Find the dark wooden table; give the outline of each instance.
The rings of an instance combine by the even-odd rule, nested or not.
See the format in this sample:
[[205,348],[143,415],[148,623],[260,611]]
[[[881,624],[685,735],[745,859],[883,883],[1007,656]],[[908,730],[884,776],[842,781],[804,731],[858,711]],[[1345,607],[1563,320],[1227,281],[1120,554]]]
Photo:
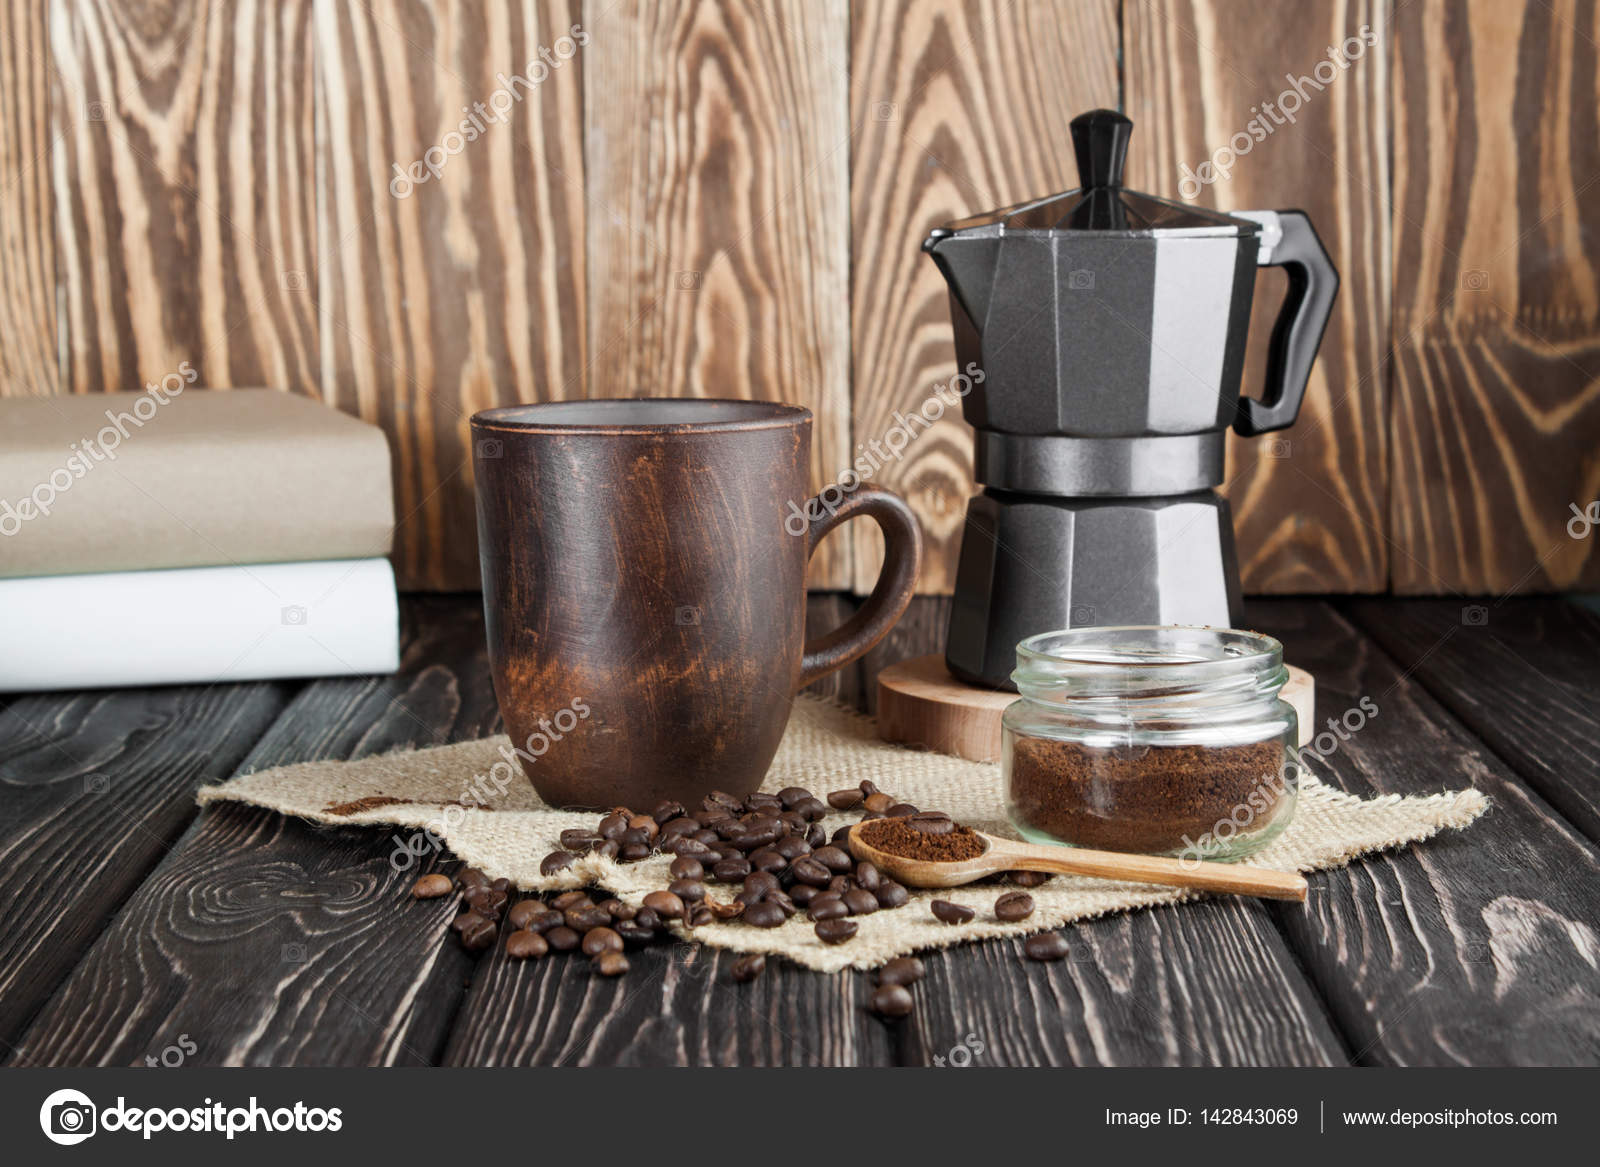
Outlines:
[[[729,983],[729,957],[674,944],[646,950],[623,980],[600,980],[571,958],[522,963],[464,952],[446,932],[449,903],[412,904],[381,831],[319,828],[235,804],[195,811],[193,790],[242,769],[473,739],[498,730],[476,595],[407,600],[404,666],[395,677],[10,697],[0,709],[0,1041],[10,1064],[599,1064],[928,1064],[962,1046],[976,1064],[1598,1064],[1600,1052],[1600,618],[1562,600],[1277,600],[1252,603],[1249,623],[1283,639],[1291,659],[1316,673],[1323,719],[1372,698],[1380,712],[1330,758],[1323,772],[1354,793],[1424,792],[1476,783],[1495,805],[1470,831],[1314,876],[1306,906],[1214,901],[1127,914],[1067,929],[1072,957],[1054,966],[1024,963],[1017,942],[989,942],[931,956],[911,1019],[887,1025],[864,1010],[869,978],[775,967],[749,987]],[[945,604],[926,600],[862,666],[825,682],[827,691],[868,708],[878,667],[937,645]],[[819,624],[835,624],[852,601],[823,595],[810,602]]]

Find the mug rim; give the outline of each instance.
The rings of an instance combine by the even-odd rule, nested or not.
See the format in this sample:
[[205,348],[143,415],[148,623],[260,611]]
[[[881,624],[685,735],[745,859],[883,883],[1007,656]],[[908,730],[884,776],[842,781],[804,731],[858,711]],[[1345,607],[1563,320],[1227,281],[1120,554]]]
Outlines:
[[[812,413],[808,408],[777,402],[743,399],[688,397],[646,397],[636,398],[578,399],[502,406],[480,411],[471,416],[472,427],[521,434],[670,434],[759,430],[811,423]],[[628,414],[681,413],[686,416],[681,420],[628,420]],[[576,415],[576,420],[561,420],[563,415]],[[616,420],[601,420],[607,415],[616,415]]]

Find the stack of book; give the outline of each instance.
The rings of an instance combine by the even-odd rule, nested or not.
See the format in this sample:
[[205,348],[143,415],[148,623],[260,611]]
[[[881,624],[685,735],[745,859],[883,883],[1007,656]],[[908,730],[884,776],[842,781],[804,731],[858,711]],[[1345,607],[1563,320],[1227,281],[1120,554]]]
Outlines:
[[311,399],[268,390],[204,390],[177,384],[136,393],[0,399],[0,692],[394,672],[399,664],[396,585],[388,559],[394,524],[388,445],[380,430]]

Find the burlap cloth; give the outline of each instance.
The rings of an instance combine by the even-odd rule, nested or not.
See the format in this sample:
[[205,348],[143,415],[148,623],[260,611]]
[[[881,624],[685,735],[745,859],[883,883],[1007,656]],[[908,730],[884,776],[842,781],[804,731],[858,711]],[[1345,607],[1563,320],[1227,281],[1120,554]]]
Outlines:
[[[313,762],[244,775],[199,791],[199,803],[233,799],[324,824],[428,828],[460,859],[528,890],[551,890],[597,884],[633,904],[668,882],[669,855],[625,865],[588,855],[557,877],[542,877],[538,866],[565,828],[594,826],[596,814],[553,811],[542,803],[521,771],[505,763],[509,741],[503,737],[345,762]],[[989,884],[937,892],[915,891],[906,907],[858,918],[858,936],[842,946],[823,945],[802,912],[777,929],[719,922],[693,929],[693,939],[715,947],[780,955],[817,971],[875,967],[898,955],[989,937],[1020,936],[1107,913],[1196,898],[1190,891],[1058,875],[1032,892],[1037,910],[1025,921],[1008,924],[994,919],[992,907],[1002,888]],[[881,789],[921,807],[940,809],[981,830],[1014,836],[1005,819],[998,766],[896,747],[877,739],[872,720],[823,700],[801,696],[763,789],[774,791],[796,784],[821,795],[870,779]],[[1426,839],[1443,828],[1464,828],[1487,808],[1486,796],[1474,789],[1420,796],[1360,799],[1307,776],[1292,826],[1248,862],[1264,867],[1305,871],[1342,866],[1353,857]],[[934,920],[926,902],[941,897],[975,908],[977,915],[969,924],[952,926]],[[392,863],[407,865],[407,844],[421,848],[429,837],[414,830],[396,830],[390,840]],[[348,804],[364,799],[403,800],[351,813]],[[828,831],[860,817],[841,813],[825,821]],[[730,897],[735,888],[712,884],[713,895]],[[488,795],[486,807],[463,807],[480,795]]]

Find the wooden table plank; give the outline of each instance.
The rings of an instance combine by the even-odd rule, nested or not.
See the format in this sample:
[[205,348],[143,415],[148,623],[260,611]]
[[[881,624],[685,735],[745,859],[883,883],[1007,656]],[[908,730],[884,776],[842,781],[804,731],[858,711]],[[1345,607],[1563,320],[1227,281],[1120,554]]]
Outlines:
[[865,1010],[867,980],[857,973],[823,975],[773,959],[759,980],[740,986],[729,979],[735,955],[683,943],[664,943],[629,953],[632,970],[614,981],[592,975],[585,959],[553,954],[537,961],[511,961],[499,949],[481,966],[443,1060],[450,1065],[685,1065],[696,1066],[889,1065],[894,1060],[890,1030]]
[[1378,646],[1325,604],[1306,601],[1257,601],[1250,606],[1250,624],[1283,639],[1290,658],[1317,676],[1319,719],[1340,715],[1367,696],[1379,709],[1318,768],[1336,785],[1355,794],[1418,793],[1476,785],[1494,801],[1491,811],[1466,831],[1447,833],[1415,848],[1356,861],[1346,871],[1315,877],[1316,890],[1305,909],[1274,906],[1279,923],[1361,1062],[1389,1065],[1593,1064],[1600,1059],[1600,853],[1396,665]]
[[27,1022],[100,933],[103,923],[129,896],[193,819],[193,790],[229,774],[287,703],[292,687],[261,683],[15,697],[0,712],[0,929],[0,1038],[9,1054]]
[[[386,859],[393,844],[373,829],[323,829],[242,805],[210,806],[105,931],[20,1043],[27,1061],[51,1064],[129,1064],[187,1038],[195,1045],[190,1064],[312,1064],[425,1063],[436,1057],[474,959],[445,934],[454,909],[449,899],[416,905],[405,892],[422,869],[397,872]],[[407,632],[401,672],[392,678],[327,680],[306,686],[243,763],[249,770],[320,758],[346,758],[483,736],[498,729],[476,596],[407,601]]]
[[1122,914],[1065,928],[1072,952],[1060,963],[1041,964],[1025,959],[1020,941],[992,941],[923,956],[930,975],[913,991],[918,1004],[901,1058],[907,1063],[935,1065],[964,1057],[956,1048],[966,1044],[975,1065],[1239,1066],[1348,1064],[1349,1056],[1318,994],[1300,970],[1263,904],[1217,900]]
[[1358,601],[1342,606],[1348,617],[1375,638],[1417,682],[1498,753],[1509,766],[1592,841],[1600,842],[1600,617],[1558,598],[1542,597],[1477,603],[1456,600]]

